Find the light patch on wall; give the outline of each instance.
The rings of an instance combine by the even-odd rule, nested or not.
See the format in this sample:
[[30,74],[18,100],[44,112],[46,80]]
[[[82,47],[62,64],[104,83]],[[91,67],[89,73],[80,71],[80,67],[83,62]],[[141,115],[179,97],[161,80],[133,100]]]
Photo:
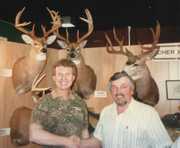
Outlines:
[[12,77],[12,69],[4,68],[2,69],[0,69],[0,76],[3,77]]
[[7,41],[8,39],[4,37],[0,36],[0,41]]
[[100,98],[106,98],[107,96],[107,92],[106,91],[98,90],[100,91],[95,91],[94,94],[95,97]]
[[9,136],[10,134],[10,128],[0,128],[0,136]]

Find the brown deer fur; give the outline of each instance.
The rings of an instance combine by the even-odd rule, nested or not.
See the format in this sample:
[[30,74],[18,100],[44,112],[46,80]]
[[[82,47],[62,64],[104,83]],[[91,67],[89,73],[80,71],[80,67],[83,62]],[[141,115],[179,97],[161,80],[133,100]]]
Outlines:
[[17,146],[20,146],[29,144],[29,128],[31,116],[32,109],[25,107],[21,107],[19,108],[18,108],[14,111],[12,117],[11,115],[10,123],[10,127],[11,129],[10,134],[11,142]]

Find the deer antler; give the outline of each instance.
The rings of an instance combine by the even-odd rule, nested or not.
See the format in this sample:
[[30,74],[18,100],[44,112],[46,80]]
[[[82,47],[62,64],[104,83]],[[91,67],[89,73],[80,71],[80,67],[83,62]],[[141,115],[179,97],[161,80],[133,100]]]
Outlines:
[[39,91],[45,91],[51,89],[49,87],[47,88],[37,88],[37,86],[46,75],[47,74],[43,74],[41,77],[40,74],[38,74],[35,78],[32,84],[31,92],[32,90],[32,92]]
[[66,44],[70,44],[68,31],[66,28],[66,38],[61,35],[60,34],[58,29],[56,32],[57,38],[66,42]]
[[[142,48],[141,53],[138,57],[142,59],[146,59],[146,56],[151,57],[151,58],[155,56],[159,51],[160,46],[157,45],[158,41],[159,43],[160,33],[160,25],[159,21],[155,21],[157,22],[156,27],[156,31],[154,32],[153,28],[150,28],[151,31],[153,36],[153,44],[152,42],[151,47],[146,47],[140,44],[141,50]],[[143,57],[145,58],[142,58]]]
[[[34,93],[32,94],[39,92],[37,93],[41,92],[39,93],[43,92],[41,93],[44,94],[46,93],[44,92],[48,90],[52,88],[49,87],[45,88],[37,88],[37,86],[46,75],[47,74],[43,74],[41,77],[40,74],[38,74],[35,78],[32,84],[31,92]],[[37,103],[38,102],[37,97],[37,95],[32,95],[32,98],[35,103]]]
[[[107,52],[115,54],[121,54],[125,55],[125,52],[123,50],[123,46],[124,40],[123,39],[121,40],[118,39],[115,28],[113,26],[113,32],[114,38],[118,44],[120,48],[120,50],[116,50],[114,49],[111,41],[107,33],[105,33],[105,37],[108,43],[107,46]],[[108,47],[110,46],[110,48]],[[108,45],[109,43],[109,46]]]
[[93,21],[90,11],[87,9],[85,9],[85,14],[86,12],[87,19],[80,17],[81,20],[87,23],[88,23],[88,32],[85,34],[80,38],[78,36],[78,43],[79,43],[85,39],[92,33],[94,28]]
[[57,30],[59,30],[57,29],[61,26],[62,22],[61,24],[61,18],[59,14],[57,14],[59,13],[53,10],[50,10],[48,7],[47,9],[52,19],[52,22],[51,23],[53,24],[50,30],[46,32],[46,30],[44,26],[42,24],[41,27],[43,31],[44,37],[46,37],[50,34]]
[[[110,48],[107,45],[107,52],[114,54],[120,54],[124,55],[128,57],[128,62],[126,63],[132,63],[136,61],[136,59],[141,59],[139,58],[143,59],[142,57],[150,56],[150,54],[152,58],[153,57],[157,54],[159,50],[159,46],[157,46],[158,41],[159,43],[160,31],[160,24],[158,20],[157,22],[156,29],[156,33],[151,27],[151,31],[153,35],[153,42],[151,47],[144,47],[144,46],[140,44],[141,49],[142,47],[141,55],[137,56],[132,53],[127,49],[123,50],[123,40],[119,40],[116,33],[115,28],[113,28],[113,33],[115,41],[117,42],[120,47],[120,50],[116,50],[114,49],[111,41],[107,34],[105,34],[105,37],[107,41],[110,46]],[[111,50],[109,49],[111,48]]]
[[[45,38],[50,34],[55,31],[58,30],[58,29],[61,25],[61,18],[59,14],[57,14],[59,13],[53,10],[51,10],[47,8],[48,12],[49,12],[52,19],[53,20],[52,23],[53,24],[50,30],[46,32],[46,30],[44,26],[42,24],[41,27],[43,31],[44,37],[42,38]],[[22,27],[24,27],[32,23],[29,21],[30,22],[26,22],[20,23],[20,18],[25,9],[25,7],[17,13],[15,20],[15,27],[20,31],[31,36],[31,37],[35,37],[35,25],[33,25],[32,31],[27,31],[27,30]]]
[[[123,46],[124,40],[122,39],[123,40],[119,40],[119,39],[116,32],[115,28],[113,28],[113,35],[115,40],[118,44],[120,48],[120,50],[116,50],[114,49],[111,41],[108,35],[105,33],[105,37],[107,41],[110,46],[110,48],[109,47],[107,44],[107,52],[114,54],[120,54],[125,55],[128,59],[127,63],[129,64],[135,62],[138,57],[132,53],[131,53],[126,47],[124,52]],[[110,49],[111,48],[111,51]]]
[[151,47],[144,47],[144,46],[140,44],[141,48],[143,49],[142,52],[144,51],[148,51],[146,52],[151,51],[154,49],[159,49],[159,46],[157,46],[158,41],[159,43],[160,33],[160,25],[159,21],[156,21],[156,31],[154,32],[153,28],[150,28],[151,31],[153,36],[153,42]]
[[28,31],[22,27],[29,25],[30,24],[31,24],[30,20],[29,22],[26,22],[20,23],[20,18],[25,9],[25,7],[17,13],[15,20],[15,28],[24,33],[29,35],[33,37],[35,34],[34,33],[34,29],[35,25],[33,25],[33,27],[32,31]]
[[[81,37],[79,39],[79,29],[77,32],[77,43],[73,43],[74,45],[78,45],[79,44],[89,36],[92,32],[94,28],[93,21],[90,11],[87,9],[85,9],[85,14],[86,12],[87,19],[80,17],[80,19],[87,23],[88,23],[88,32]],[[56,32],[57,38],[59,38],[59,39],[64,41],[64,43],[65,41],[67,45],[70,45],[71,44],[68,38],[69,38],[69,35],[67,29],[66,32],[66,38],[61,35],[60,34],[58,29]]]

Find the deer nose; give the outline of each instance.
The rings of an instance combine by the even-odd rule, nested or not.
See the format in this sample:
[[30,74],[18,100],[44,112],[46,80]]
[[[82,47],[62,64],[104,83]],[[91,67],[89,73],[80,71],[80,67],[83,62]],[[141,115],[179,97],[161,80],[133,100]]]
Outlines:
[[75,58],[77,56],[73,53],[71,53],[70,56],[71,58]]
[[42,47],[41,52],[46,53],[47,53],[47,48],[43,48]]

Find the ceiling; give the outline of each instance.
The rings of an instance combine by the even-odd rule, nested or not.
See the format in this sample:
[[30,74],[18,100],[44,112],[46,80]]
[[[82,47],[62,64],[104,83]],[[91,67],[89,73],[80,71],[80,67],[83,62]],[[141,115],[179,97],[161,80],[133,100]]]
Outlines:
[[[79,20],[80,15],[81,16],[85,17],[84,11],[87,7],[93,16],[94,26],[93,42],[99,42],[105,43],[101,39],[104,35],[104,31],[112,30],[113,26],[117,28],[125,27],[129,26],[136,27],[146,27],[155,26],[156,20],[159,20],[161,26],[170,26],[179,29],[175,29],[176,34],[179,34],[180,30],[180,0],[107,0],[109,1],[103,0],[2,0],[0,7],[0,20],[7,22],[12,26],[14,24],[14,20],[17,13],[20,10],[24,7],[27,7],[22,16],[22,21],[31,21],[36,24],[36,28],[40,28],[41,23],[42,24],[50,28],[50,18],[48,13],[46,7],[53,9],[59,12],[62,17],[66,16],[70,16],[75,27],[68,30],[74,34],[78,28],[83,34],[87,29],[87,24]],[[11,34],[12,30],[9,31]],[[1,27],[0,32],[2,32]],[[41,29],[37,29],[38,31]]]
[[78,29],[87,27],[84,23],[80,22],[79,17],[84,15],[84,9],[88,7],[91,12],[94,20],[95,30],[102,30],[112,28],[112,26],[135,26],[140,27],[149,26],[155,23],[155,20],[158,19],[162,25],[166,25],[171,26],[176,25],[180,25],[180,0],[107,0],[109,1],[103,0],[3,0],[4,4],[1,3],[0,8],[0,19],[3,20],[14,23],[14,19],[17,12],[25,6],[26,10],[24,13],[24,20],[30,20],[37,24],[43,24],[48,25],[50,20],[46,11],[46,7],[56,10],[60,12],[61,16],[71,16],[73,22]]

